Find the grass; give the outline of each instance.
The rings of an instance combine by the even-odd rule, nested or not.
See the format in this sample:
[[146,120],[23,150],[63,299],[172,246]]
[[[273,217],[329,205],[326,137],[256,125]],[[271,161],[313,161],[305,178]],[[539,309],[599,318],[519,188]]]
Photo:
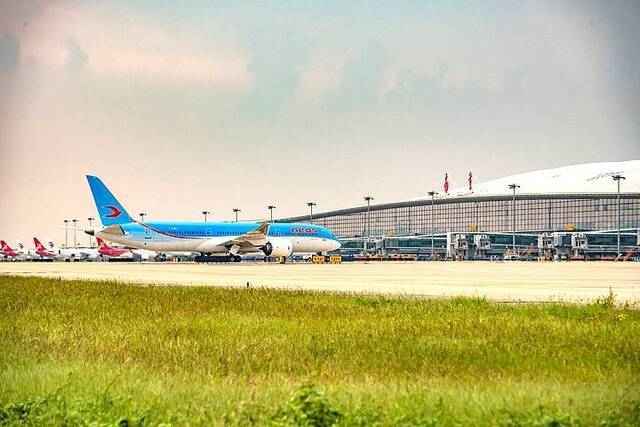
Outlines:
[[225,424],[318,425],[640,425],[640,310],[615,305],[612,296],[587,306],[561,304],[509,305],[491,303],[480,299],[425,300],[250,289],[150,286],[0,276],[0,424],[195,425]]

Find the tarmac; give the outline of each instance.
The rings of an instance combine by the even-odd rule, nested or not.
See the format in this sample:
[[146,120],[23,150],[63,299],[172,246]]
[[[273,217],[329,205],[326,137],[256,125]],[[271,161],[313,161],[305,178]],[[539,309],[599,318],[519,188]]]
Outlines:
[[619,303],[640,304],[640,263],[590,262],[384,262],[329,264],[291,264],[243,263],[218,264],[168,263],[55,262],[45,263],[23,262],[2,262],[0,266],[0,275],[37,276],[66,279],[111,280],[144,284],[183,285],[206,285],[228,287],[257,287],[354,293],[398,295],[440,298],[461,296],[486,298],[493,301],[512,302],[564,301],[587,302],[608,295],[610,288]]

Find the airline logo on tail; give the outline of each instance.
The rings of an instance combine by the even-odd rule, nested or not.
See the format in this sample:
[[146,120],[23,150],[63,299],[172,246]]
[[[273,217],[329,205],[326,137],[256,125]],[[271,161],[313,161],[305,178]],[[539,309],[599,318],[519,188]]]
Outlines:
[[130,223],[134,222],[122,205],[112,194],[98,177],[87,175],[87,179],[94,199],[95,204],[99,214],[102,225],[106,227],[112,225]]
[[11,256],[15,256],[17,255],[7,244],[4,240],[0,240],[1,249],[1,253],[5,255]]
[[45,248],[39,240],[38,238],[34,237],[34,243],[38,252],[45,251],[47,250]]
[[116,206],[110,205],[108,205],[103,207],[112,211],[110,212],[112,213],[105,215],[105,217],[110,218],[115,218],[119,217],[122,213]]
[[56,257],[54,253],[47,250],[41,242],[40,242],[38,238],[34,237],[33,240],[35,244],[36,248],[36,252],[39,256],[44,257],[51,258]]

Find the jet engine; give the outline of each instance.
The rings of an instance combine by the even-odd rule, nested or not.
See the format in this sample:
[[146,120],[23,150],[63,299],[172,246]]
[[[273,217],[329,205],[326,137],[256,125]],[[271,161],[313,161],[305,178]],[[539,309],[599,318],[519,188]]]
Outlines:
[[272,241],[269,241],[261,248],[266,256],[283,257],[288,257],[292,255],[293,250],[291,241],[287,240],[276,240]]

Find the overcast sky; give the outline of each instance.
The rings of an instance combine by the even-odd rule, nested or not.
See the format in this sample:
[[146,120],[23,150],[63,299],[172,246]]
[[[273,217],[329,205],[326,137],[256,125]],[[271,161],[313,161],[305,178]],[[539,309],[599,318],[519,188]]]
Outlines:
[[30,240],[33,235],[61,239],[65,233],[54,227],[67,218],[85,219],[96,214],[84,174],[100,175],[132,215],[144,210],[150,219],[198,220],[202,209],[210,210],[214,219],[231,220],[233,207],[242,208],[241,218],[265,218],[268,204],[276,204],[276,217],[307,213],[306,201],[315,200],[319,211],[358,205],[366,193],[380,202],[414,198],[440,186],[445,172],[462,186],[470,169],[481,182],[513,173],[583,162],[640,159],[640,1],[489,1],[485,2],[373,1],[273,2],[197,1],[50,1],[0,0],[0,238]]

